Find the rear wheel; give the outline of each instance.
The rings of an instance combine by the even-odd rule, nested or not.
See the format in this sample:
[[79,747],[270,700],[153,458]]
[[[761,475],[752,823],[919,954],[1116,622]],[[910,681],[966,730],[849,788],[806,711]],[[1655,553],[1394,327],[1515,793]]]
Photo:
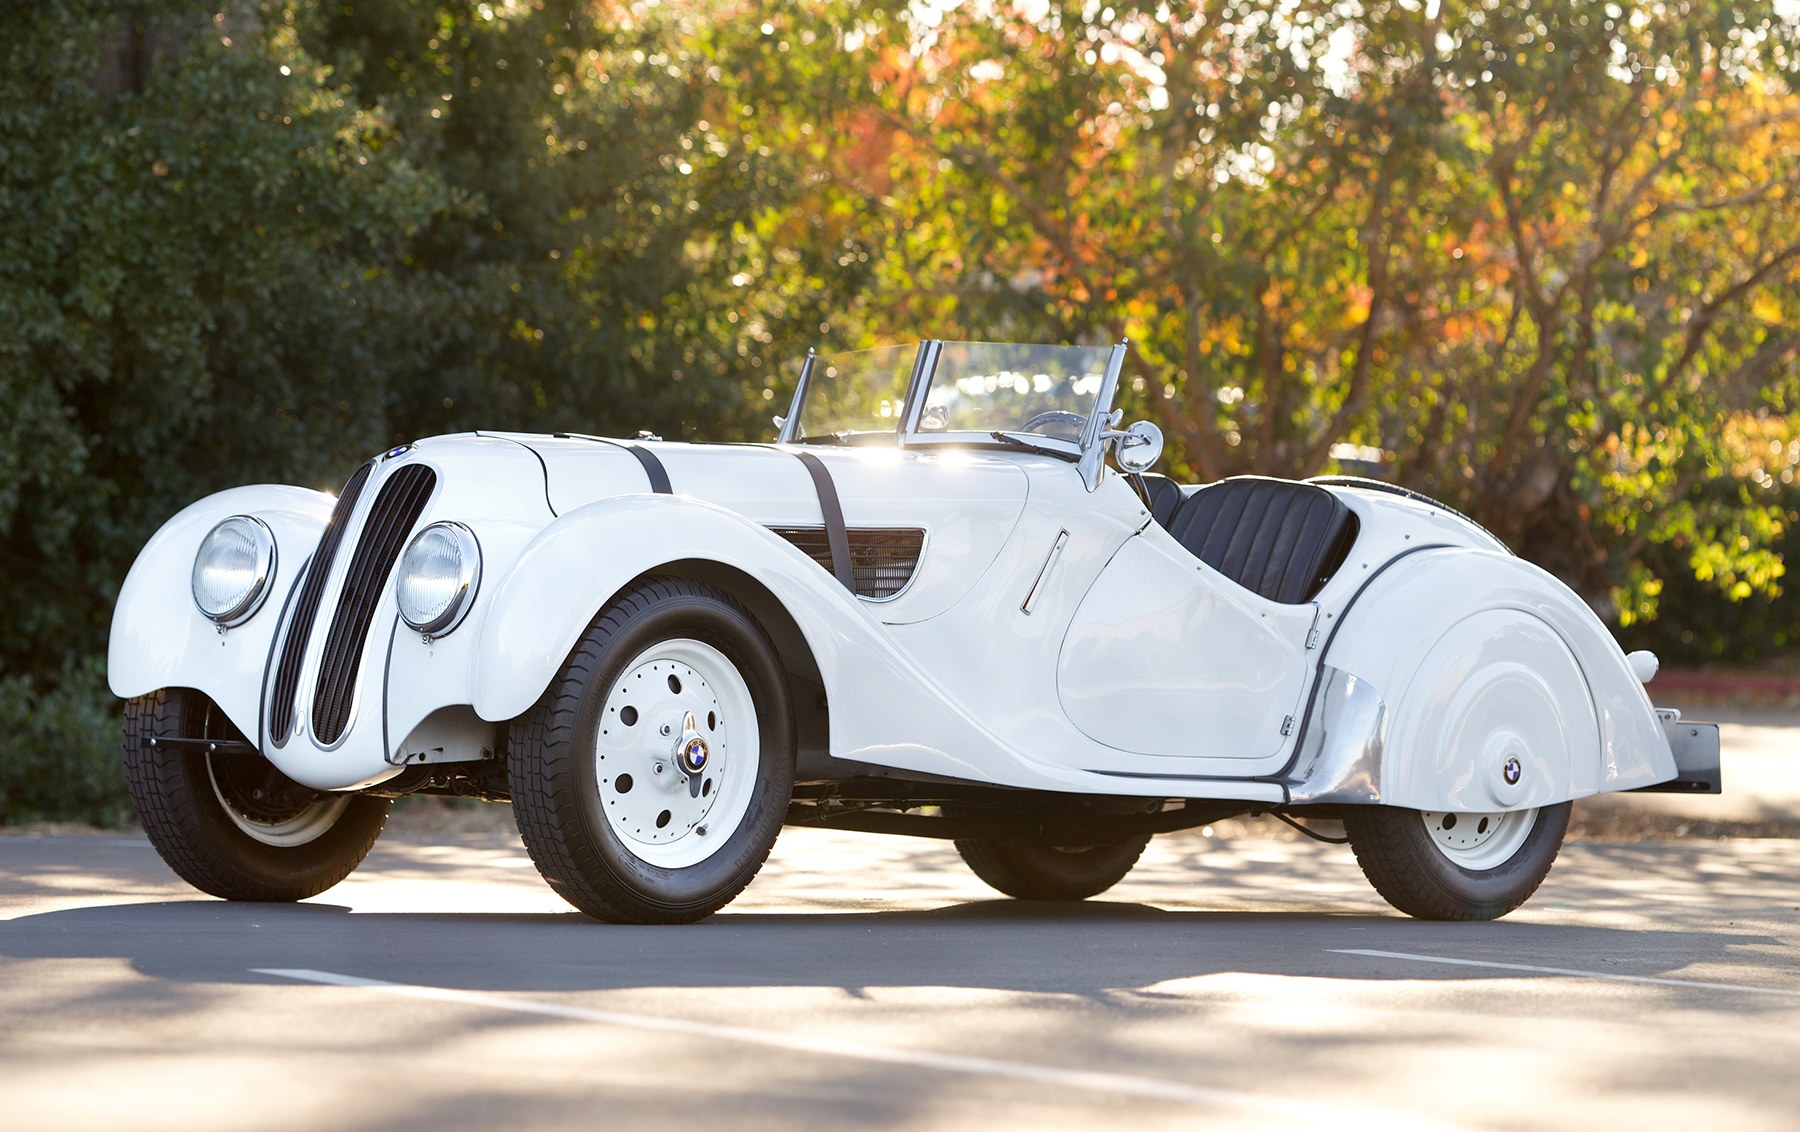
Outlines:
[[348,875],[365,857],[384,825],[390,804],[385,798],[317,792],[290,780],[259,754],[210,754],[152,746],[150,738],[207,738],[237,740],[243,738],[208,698],[192,690],[170,689],[127,701],[124,714],[123,758],[127,784],[148,838],[168,865],[189,884],[212,895],[239,901],[297,901],[327,890]]
[[1023,900],[1081,900],[1103,893],[1124,878],[1135,864],[1151,838],[1147,835],[1100,845],[1066,847],[1012,843],[989,839],[956,839],[956,849],[977,876],[999,892]]
[[1379,806],[1359,807],[1345,817],[1345,829],[1360,866],[1376,890],[1395,908],[1414,917],[1438,920],[1493,920],[1517,908],[1539,887],[1555,860],[1568,825],[1570,802],[1535,809],[1490,813],[1426,812]]
[[527,848],[548,884],[578,909],[600,920],[635,923],[684,923],[704,917],[732,900],[760,870],[785,818],[793,781],[794,744],[784,671],[760,627],[743,607],[715,588],[683,579],[661,577],[624,594],[596,618],[539,704],[512,726],[509,765],[514,811]]

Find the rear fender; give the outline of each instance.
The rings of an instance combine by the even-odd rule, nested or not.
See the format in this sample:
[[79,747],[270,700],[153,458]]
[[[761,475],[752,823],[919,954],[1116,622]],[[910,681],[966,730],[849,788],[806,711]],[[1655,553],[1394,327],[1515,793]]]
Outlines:
[[[1332,640],[1324,663],[1381,697],[1382,710],[1364,714],[1379,731],[1362,746],[1380,766],[1360,768],[1378,787],[1379,802],[1422,810],[1495,811],[1547,805],[1600,792],[1630,789],[1666,780],[1675,774],[1673,756],[1649,699],[1605,626],[1577,596],[1553,576],[1518,558],[1479,548],[1440,548],[1411,553],[1382,572],[1350,607]],[[1316,794],[1320,783],[1295,794]]]
[[[283,485],[255,485],[222,491],[188,506],[164,524],[139,553],[124,582],[113,614],[108,653],[108,684],[115,695],[129,699],[165,688],[194,688],[212,698],[244,735],[257,736],[263,675],[283,606],[320,538],[336,499],[327,493]],[[266,599],[256,613],[243,625],[223,630],[199,612],[191,597],[191,571],[199,544],[217,523],[232,515],[250,515],[266,523],[275,539],[276,558]]]

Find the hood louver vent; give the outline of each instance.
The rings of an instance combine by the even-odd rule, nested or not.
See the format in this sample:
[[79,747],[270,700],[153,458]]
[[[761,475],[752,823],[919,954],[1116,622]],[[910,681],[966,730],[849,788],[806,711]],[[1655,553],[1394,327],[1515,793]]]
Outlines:
[[[906,588],[916,570],[925,540],[925,531],[913,528],[851,528],[848,533],[856,595],[875,600],[891,598]],[[772,527],[772,532],[788,541],[829,572],[832,565],[827,533],[823,527]]]

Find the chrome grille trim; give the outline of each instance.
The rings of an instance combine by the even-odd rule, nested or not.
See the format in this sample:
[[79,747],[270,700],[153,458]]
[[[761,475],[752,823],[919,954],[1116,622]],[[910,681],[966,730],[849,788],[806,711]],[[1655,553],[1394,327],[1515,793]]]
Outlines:
[[320,660],[312,704],[312,730],[315,741],[324,747],[338,743],[349,725],[355,698],[356,684],[367,634],[392,570],[410,534],[424,512],[437,483],[437,474],[424,464],[410,464],[397,469],[382,486],[362,528],[338,598],[338,602]]
[[360,466],[346,484],[331,514],[318,547],[312,557],[277,664],[270,703],[269,726],[271,741],[278,747],[284,745],[291,734],[295,707],[303,660],[328,577],[351,516],[374,467],[372,461]]

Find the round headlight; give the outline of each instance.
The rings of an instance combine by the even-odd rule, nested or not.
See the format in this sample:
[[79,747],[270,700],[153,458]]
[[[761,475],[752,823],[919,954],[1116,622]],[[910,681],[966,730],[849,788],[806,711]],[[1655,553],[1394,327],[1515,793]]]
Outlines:
[[412,629],[428,636],[440,636],[454,629],[470,608],[480,579],[480,549],[472,531],[458,523],[444,522],[425,527],[412,540],[403,554],[396,583],[396,598],[401,617]]
[[198,609],[208,618],[221,626],[232,627],[247,621],[265,601],[276,565],[276,544],[268,527],[256,518],[241,515],[224,519],[207,534],[197,551],[191,575],[191,592]]

